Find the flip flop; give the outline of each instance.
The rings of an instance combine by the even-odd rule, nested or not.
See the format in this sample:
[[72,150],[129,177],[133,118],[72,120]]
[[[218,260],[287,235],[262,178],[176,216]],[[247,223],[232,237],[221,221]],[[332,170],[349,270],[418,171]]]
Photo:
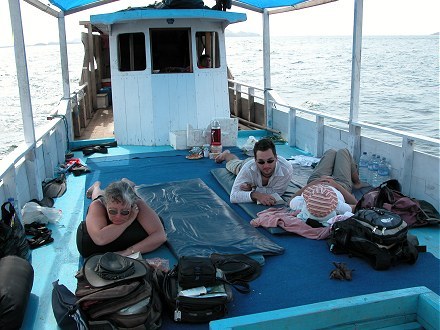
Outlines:
[[42,224],[35,222],[30,223],[32,224],[25,224],[24,226],[26,235],[34,236],[34,238],[49,234],[49,236],[52,232],[51,230],[47,228],[44,224]]
[[83,155],[86,156],[92,155],[94,153],[98,153],[107,154],[108,152],[108,151],[107,147],[103,146],[96,146],[94,147],[86,148],[81,151],[83,151]]
[[27,239],[30,249],[35,249],[53,242],[55,240],[50,236],[52,235],[48,234],[37,238],[31,239]]
[[80,164],[81,165],[76,165],[70,169],[70,172],[73,173],[74,176],[78,176],[83,174],[90,173],[91,171],[87,166]]

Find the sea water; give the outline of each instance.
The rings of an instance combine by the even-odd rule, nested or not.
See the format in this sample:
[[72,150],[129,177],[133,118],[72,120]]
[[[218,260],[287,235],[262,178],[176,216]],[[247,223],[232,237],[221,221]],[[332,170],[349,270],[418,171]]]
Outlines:
[[[439,139],[439,36],[364,36],[362,52],[360,105],[359,120]],[[352,38],[348,36],[328,37],[272,37],[270,50],[271,56],[271,79],[272,87],[289,104],[300,108],[320,111],[348,118],[350,111],[350,101]],[[38,45],[26,47],[33,114],[36,128],[47,124],[47,115],[54,110],[62,95],[62,86],[58,45]],[[11,151],[24,140],[13,47],[0,48],[0,150],[0,158]],[[237,81],[263,88],[263,53],[261,37],[227,37],[226,42],[228,67]],[[72,92],[77,88],[81,73],[83,60],[83,44],[68,44],[69,62],[69,77]],[[399,144],[401,139],[373,131],[371,136]],[[421,146],[416,142],[416,149],[439,155],[439,149],[429,145]],[[363,130],[368,136],[368,130]]]

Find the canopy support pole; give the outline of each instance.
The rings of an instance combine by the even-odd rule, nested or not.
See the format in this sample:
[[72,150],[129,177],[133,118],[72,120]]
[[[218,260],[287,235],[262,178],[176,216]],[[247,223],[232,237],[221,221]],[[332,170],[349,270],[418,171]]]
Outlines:
[[[24,138],[26,146],[30,150],[26,155],[26,168],[28,180],[30,196],[42,199],[43,195],[37,163],[38,161],[35,151],[35,147],[36,141],[31,98],[25,46],[23,31],[20,3],[19,0],[9,0],[9,7],[12,31],[14,42],[14,49],[18,84],[21,110],[23,125]],[[19,202],[21,200],[20,196],[11,196],[17,200],[19,211],[22,206]]]
[[[69,130],[66,132],[68,141],[73,141],[73,131],[72,114],[70,98],[70,82],[69,75],[68,60],[67,43],[65,25],[65,21],[64,12],[60,12],[58,19],[59,41],[60,52],[60,56],[62,73],[63,93],[63,99],[69,100],[65,115]],[[71,148],[68,145],[67,148]]]
[[361,153],[361,131],[360,127],[352,123],[358,123],[359,109],[360,81],[361,59],[362,37],[363,0],[355,0],[354,11],[353,43],[352,58],[352,66],[351,89],[350,106],[349,129],[349,148],[355,160],[358,161]]
[[269,11],[266,9],[264,9],[263,16],[263,58],[264,80],[264,105],[266,116],[266,126],[272,129],[273,115],[269,90],[271,90],[271,81],[270,58],[270,39],[269,16]]

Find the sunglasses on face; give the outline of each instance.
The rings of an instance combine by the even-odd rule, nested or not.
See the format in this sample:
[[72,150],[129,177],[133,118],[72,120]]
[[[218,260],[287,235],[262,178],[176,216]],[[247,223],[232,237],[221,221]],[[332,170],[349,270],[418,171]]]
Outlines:
[[118,212],[118,210],[113,209],[109,209],[107,210],[110,215],[117,215],[118,213],[123,216],[125,216],[129,215],[131,211],[129,210],[122,210]]
[[274,159],[267,159],[269,160],[264,161],[266,160],[258,160],[257,163],[261,165],[264,165],[266,163],[271,164],[276,160]]

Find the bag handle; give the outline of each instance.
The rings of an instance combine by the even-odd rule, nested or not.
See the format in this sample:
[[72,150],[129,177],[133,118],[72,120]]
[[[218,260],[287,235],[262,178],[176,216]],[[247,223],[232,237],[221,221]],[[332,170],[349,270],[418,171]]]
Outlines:
[[223,278],[216,277],[216,280],[230,285],[239,292],[245,294],[251,293],[249,292],[251,291],[250,288],[249,283],[242,281],[238,281],[231,282]]
[[[1,207],[1,218],[4,223],[8,226],[10,226],[13,218],[16,212],[15,211],[14,207],[10,201],[3,203]],[[6,209],[7,206],[9,206],[8,208],[9,210]]]

